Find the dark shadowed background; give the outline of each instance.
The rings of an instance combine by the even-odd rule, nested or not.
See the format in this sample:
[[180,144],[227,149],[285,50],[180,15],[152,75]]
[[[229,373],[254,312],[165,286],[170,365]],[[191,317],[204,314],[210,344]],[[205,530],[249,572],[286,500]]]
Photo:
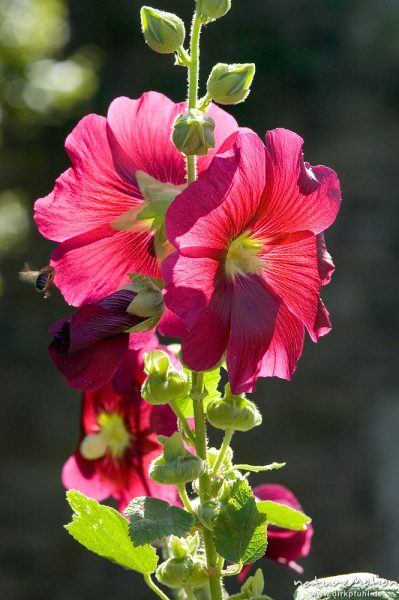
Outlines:
[[[277,600],[291,598],[295,580],[360,570],[376,572],[387,578],[399,577],[399,424],[398,297],[399,213],[398,209],[399,107],[399,3],[395,0],[234,0],[230,14],[205,29],[202,40],[202,83],[215,62],[257,62],[257,72],[252,92],[245,104],[231,108],[238,121],[262,134],[268,129],[284,126],[304,136],[306,161],[325,164],[338,171],[345,199],[338,220],[326,237],[337,268],[332,284],[322,292],[333,319],[334,331],[315,346],[308,340],[293,382],[262,380],[255,398],[264,414],[264,425],[248,435],[236,435],[235,446],[240,462],[288,461],[287,467],[266,479],[290,486],[314,520],[315,534],[312,553],[304,562],[305,576],[299,576],[283,567],[264,563],[268,593]],[[33,200],[51,190],[54,178],[69,165],[63,146],[64,139],[80,117],[89,112],[105,114],[110,101],[119,94],[137,97],[149,89],[157,89],[179,102],[185,95],[185,71],[172,67],[172,57],[156,55],[145,46],[139,28],[139,1],[99,2],[95,0],[0,0],[0,166],[1,352],[0,373],[1,491],[0,598],[12,600],[150,599],[139,578],[83,550],[61,528],[70,516],[60,481],[60,469],[77,442],[79,418],[79,394],[68,387],[47,358],[48,326],[69,310],[56,292],[46,301],[30,287],[18,281],[17,273],[26,261],[36,267],[46,265],[53,245],[41,239],[31,221]],[[193,1],[152,0],[155,7],[177,12],[189,22]],[[265,476],[255,476],[256,484],[266,480]]]

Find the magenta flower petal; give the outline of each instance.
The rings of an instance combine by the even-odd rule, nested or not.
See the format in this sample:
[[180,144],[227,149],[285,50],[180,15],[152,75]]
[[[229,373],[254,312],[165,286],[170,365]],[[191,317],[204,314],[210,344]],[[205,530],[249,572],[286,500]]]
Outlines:
[[220,152],[222,146],[225,147],[226,140],[230,140],[228,146],[232,146],[234,141],[231,137],[233,134],[238,135],[238,125],[235,119],[227,112],[219,107],[217,104],[211,103],[210,107],[207,114],[212,117],[216,124],[214,132],[215,136],[215,148],[209,150],[207,156],[199,156],[197,161],[199,173],[205,171],[209,166],[214,156]]
[[162,182],[170,182],[176,185],[183,183],[185,178],[185,169],[184,158],[171,141],[171,134],[173,121],[184,109],[184,103],[176,104],[164,95],[156,92],[149,92],[142,95],[140,99],[134,100],[124,97],[118,98],[111,103],[107,115],[108,135],[114,158],[116,167],[123,177],[129,179],[133,178],[136,170],[141,170]]
[[110,223],[126,211],[142,201],[137,185],[121,178],[116,171],[111,150],[108,143],[105,118],[92,113],[81,120],[66,140],[65,146],[73,166],[58,178],[53,192],[46,197],[35,201],[35,220],[39,230],[45,238],[57,241],[63,241]]
[[327,250],[325,240],[324,234],[317,235],[318,258],[319,268],[319,272],[321,279],[321,284],[326,285],[330,282],[333,274],[335,270],[335,266],[331,256]]
[[[179,195],[168,210],[166,221],[168,239],[184,256],[199,257],[208,256],[218,258],[218,252],[225,251],[229,241],[242,233],[251,223],[262,199],[265,182],[265,155],[263,143],[255,133],[249,132],[238,136],[233,148],[215,157],[206,173]],[[245,160],[240,158],[245,155]],[[190,210],[186,210],[189,204]]]
[[231,312],[231,333],[227,348],[226,359],[231,387],[235,394],[254,390],[255,380],[259,373],[262,363],[263,356],[270,346],[273,337],[276,317],[279,307],[279,302],[260,280],[256,276],[244,277],[238,276],[235,281]]
[[283,129],[277,129],[266,133],[266,186],[264,202],[265,208],[262,218],[265,231],[290,233],[309,230],[316,234],[325,230],[334,222],[340,206],[341,196],[339,182],[335,172],[328,168],[323,166],[312,167],[303,161],[303,155],[302,151],[303,139],[293,132]]
[[51,258],[51,264],[55,269],[55,275],[54,282],[62,292],[67,302],[75,306],[79,306],[84,303],[95,302],[130,282],[127,272],[136,272],[145,273],[152,277],[159,277],[160,273],[153,247],[153,233],[140,232],[116,231],[107,224],[100,228],[70,239],[58,245]]

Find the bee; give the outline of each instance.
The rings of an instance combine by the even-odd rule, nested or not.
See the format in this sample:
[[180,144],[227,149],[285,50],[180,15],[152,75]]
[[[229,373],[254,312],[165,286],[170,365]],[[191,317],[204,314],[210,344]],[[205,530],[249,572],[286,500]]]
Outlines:
[[38,271],[31,270],[30,266],[27,264],[25,264],[24,268],[19,274],[20,280],[34,285],[37,292],[43,293],[44,298],[48,298],[50,295],[50,290],[54,277],[54,268],[48,265],[42,268]]

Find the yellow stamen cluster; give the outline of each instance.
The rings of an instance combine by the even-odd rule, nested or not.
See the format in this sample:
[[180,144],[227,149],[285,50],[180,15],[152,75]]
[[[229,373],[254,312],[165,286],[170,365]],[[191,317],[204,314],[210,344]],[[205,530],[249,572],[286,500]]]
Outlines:
[[261,241],[251,238],[249,233],[245,232],[231,242],[226,258],[225,267],[227,276],[233,279],[237,275],[254,274],[258,274],[265,265],[258,255],[262,252],[263,246]]
[[89,460],[95,460],[103,457],[109,451],[114,459],[118,459],[122,457],[130,443],[131,435],[127,429],[123,417],[117,413],[113,413],[101,412],[97,421],[100,428],[99,433],[89,434],[82,440],[80,447],[80,451],[83,457]]

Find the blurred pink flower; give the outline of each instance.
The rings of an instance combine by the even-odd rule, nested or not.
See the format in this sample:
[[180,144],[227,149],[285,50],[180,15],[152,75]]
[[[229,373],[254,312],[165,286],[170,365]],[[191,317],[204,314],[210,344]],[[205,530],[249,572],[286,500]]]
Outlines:
[[[65,463],[62,473],[63,484],[68,489],[76,489],[87,495],[100,501],[110,497],[117,499],[121,512],[132,498],[139,496],[152,496],[176,503],[177,496],[176,489],[172,486],[164,486],[151,481],[147,472],[151,461],[162,453],[162,448],[155,435],[167,429],[171,432],[176,431],[176,418],[169,407],[162,407],[161,419],[157,417],[158,408],[147,404],[141,397],[140,392],[144,377],[142,352],[129,350],[114,377],[107,385],[96,391],[84,391],[82,405],[82,431],[79,444],[75,452]],[[162,431],[153,427],[157,422],[162,424]]]

